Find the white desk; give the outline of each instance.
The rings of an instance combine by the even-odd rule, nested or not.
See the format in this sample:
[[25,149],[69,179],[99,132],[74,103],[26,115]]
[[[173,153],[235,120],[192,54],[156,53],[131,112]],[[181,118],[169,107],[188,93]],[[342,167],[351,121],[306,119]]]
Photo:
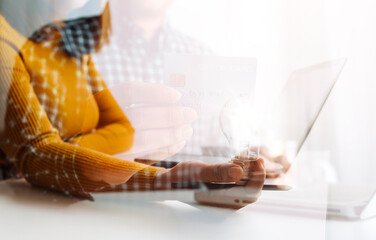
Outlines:
[[[254,204],[237,211],[233,210],[201,206],[193,202],[193,191],[107,194],[95,195],[96,202],[80,201],[57,194],[34,188],[22,180],[0,181],[0,239],[105,239],[206,239],[210,240],[225,239],[316,239],[376,239],[376,218],[364,221],[329,220],[321,217],[312,218],[265,211],[260,210],[257,206],[264,201],[262,197]],[[170,200],[164,201],[156,201],[167,198],[177,198],[183,201]]]

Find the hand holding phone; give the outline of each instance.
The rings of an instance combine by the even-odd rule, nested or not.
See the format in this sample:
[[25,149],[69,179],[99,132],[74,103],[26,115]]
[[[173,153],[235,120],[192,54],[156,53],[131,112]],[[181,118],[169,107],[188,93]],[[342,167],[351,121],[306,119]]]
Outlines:
[[260,195],[264,185],[266,175],[264,163],[263,159],[259,159],[251,163],[255,166],[252,167],[253,171],[249,180],[245,185],[241,186],[236,186],[228,188],[209,189],[205,189],[196,191],[194,197],[196,201],[202,204],[220,207],[225,207],[238,209],[256,201]]

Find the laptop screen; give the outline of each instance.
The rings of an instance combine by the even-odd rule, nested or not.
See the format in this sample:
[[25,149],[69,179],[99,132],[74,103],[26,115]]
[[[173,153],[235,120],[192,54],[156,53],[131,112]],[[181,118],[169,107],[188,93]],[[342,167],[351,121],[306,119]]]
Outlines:
[[298,153],[305,141],[309,133],[320,113],[345,63],[345,59],[330,61],[294,71],[289,78],[278,100],[270,114],[268,130],[270,131],[273,139],[281,142],[293,148],[294,156]]

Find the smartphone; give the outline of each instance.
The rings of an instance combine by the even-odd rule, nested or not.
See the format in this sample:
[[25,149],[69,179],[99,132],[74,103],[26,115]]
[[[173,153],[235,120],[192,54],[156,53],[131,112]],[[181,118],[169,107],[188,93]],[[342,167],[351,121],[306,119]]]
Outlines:
[[287,191],[291,189],[291,187],[287,185],[263,185],[262,189],[239,186],[234,183],[226,184],[214,183],[205,184],[206,189],[202,189],[195,191],[194,196],[195,201],[201,204],[219,207],[238,209],[256,201],[260,195],[262,190]]
[[262,189],[258,188],[251,189],[250,187],[240,186],[234,183],[211,183],[193,182],[188,183],[173,183],[172,186],[173,189],[195,189],[194,198],[198,203],[212,206],[229,208],[238,209],[256,201],[261,193],[261,191],[287,191],[291,189],[291,187],[287,185],[263,185]]

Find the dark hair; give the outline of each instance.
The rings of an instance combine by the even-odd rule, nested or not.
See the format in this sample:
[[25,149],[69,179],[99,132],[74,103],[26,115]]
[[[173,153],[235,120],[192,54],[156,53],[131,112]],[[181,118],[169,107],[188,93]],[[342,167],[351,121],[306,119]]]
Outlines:
[[99,16],[99,20],[101,31],[100,39],[96,39],[98,40],[98,45],[96,48],[98,52],[102,47],[104,45],[109,43],[110,41],[110,37],[112,33],[111,15],[109,6],[109,2],[107,2],[105,7],[101,15]]

